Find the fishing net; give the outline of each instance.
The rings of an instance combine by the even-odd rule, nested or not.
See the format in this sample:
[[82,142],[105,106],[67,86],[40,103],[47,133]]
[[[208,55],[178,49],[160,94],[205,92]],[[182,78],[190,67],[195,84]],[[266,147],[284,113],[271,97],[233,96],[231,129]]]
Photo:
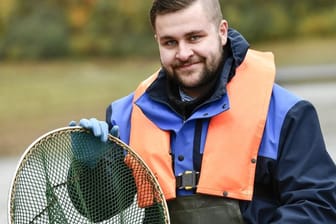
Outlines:
[[9,203],[9,219],[11,224],[18,223],[60,223],[64,224],[71,223],[144,223],[169,223],[168,209],[160,187],[155,177],[140,157],[130,148],[118,139],[110,135],[107,143],[102,142],[88,131],[79,127],[66,127],[49,132],[35,141],[25,152],[21,159],[12,182]]

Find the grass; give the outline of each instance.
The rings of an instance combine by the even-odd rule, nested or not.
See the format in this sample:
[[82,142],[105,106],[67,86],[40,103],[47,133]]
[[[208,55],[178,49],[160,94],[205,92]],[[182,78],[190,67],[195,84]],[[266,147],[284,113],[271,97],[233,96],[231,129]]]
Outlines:
[[22,152],[31,142],[42,134],[50,130],[68,125],[69,121],[74,120],[78,120],[84,117],[96,117],[100,119],[104,119],[105,109],[109,103],[116,99],[129,93],[135,88],[137,83],[158,68],[158,63],[141,60],[133,61],[124,61],[126,62],[110,61],[78,61],[74,62],[66,61],[35,63],[30,62],[0,64],[0,116],[0,155],[16,155]]
[[[139,81],[151,74],[160,66],[158,61],[139,59],[130,59],[128,60],[101,60],[67,61],[31,62],[14,62],[0,63],[0,156],[16,156],[22,154],[29,144],[41,135],[51,130],[68,125],[69,121],[87,117],[96,117],[104,120],[105,109],[110,102],[125,95],[134,90]],[[257,49],[274,51],[278,65],[282,66],[302,64],[312,64],[335,63],[336,54],[332,46],[336,45],[336,38],[325,40],[308,40],[283,43],[270,43],[251,47]]]

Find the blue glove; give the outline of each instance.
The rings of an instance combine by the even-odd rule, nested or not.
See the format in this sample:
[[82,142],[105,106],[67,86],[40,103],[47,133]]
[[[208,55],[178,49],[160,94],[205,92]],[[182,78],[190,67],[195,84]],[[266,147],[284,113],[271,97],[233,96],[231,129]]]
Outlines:
[[[81,119],[78,125],[82,127],[92,131],[94,135],[94,136],[99,137],[102,142],[107,142],[108,136],[108,126],[106,122],[104,121],[100,121],[95,118],[87,119],[83,118],[85,119]],[[69,126],[75,126],[76,124],[76,122],[72,121],[69,124]]]
[[[99,137],[102,142],[107,142],[109,132],[108,129],[108,124],[104,121],[100,121],[95,118],[88,119],[82,118],[84,119],[81,119],[78,125],[82,127],[90,130],[93,132],[94,136]],[[110,131],[110,134],[114,136],[115,137],[119,138],[119,126],[115,125],[114,125]],[[75,121],[71,121],[69,124],[69,126],[75,126],[77,125]]]
[[118,138],[120,138],[119,130],[119,126],[118,125],[114,125],[110,131],[110,134],[115,137]]

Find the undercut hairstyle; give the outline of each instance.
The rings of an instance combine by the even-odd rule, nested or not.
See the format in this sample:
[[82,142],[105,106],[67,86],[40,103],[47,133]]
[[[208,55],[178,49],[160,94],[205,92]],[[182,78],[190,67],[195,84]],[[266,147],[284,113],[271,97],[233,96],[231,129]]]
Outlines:
[[219,0],[153,0],[152,6],[150,10],[150,20],[153,30],[155,30],[155,24],[157,15],[162,15],[179,11],[187,8],[193,4],[197,2],[201,2],[206,13],[213,22],[218,26],[223,18],[223,17],[220,5]]

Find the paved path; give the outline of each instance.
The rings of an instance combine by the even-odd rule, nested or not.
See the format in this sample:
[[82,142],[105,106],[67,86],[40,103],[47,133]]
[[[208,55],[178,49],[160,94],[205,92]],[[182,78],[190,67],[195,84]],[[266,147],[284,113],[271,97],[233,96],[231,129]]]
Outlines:
[[336,81],[336,64],[323,64],[325,65],[301,66],[296,66],[284,67],[277,69],[277,81],[284,83],[304,83],[302,82],[308,83],[308,82],[312,83],[318,81],[322,81],[326,82],[331,80]]
[[8,199],[10,186],[12,179],[13,176],[16,169],[18,158],[0,158],[0,170],[1,174],[0,179],[0,223],[4,224],[7,223],[8,203]]

